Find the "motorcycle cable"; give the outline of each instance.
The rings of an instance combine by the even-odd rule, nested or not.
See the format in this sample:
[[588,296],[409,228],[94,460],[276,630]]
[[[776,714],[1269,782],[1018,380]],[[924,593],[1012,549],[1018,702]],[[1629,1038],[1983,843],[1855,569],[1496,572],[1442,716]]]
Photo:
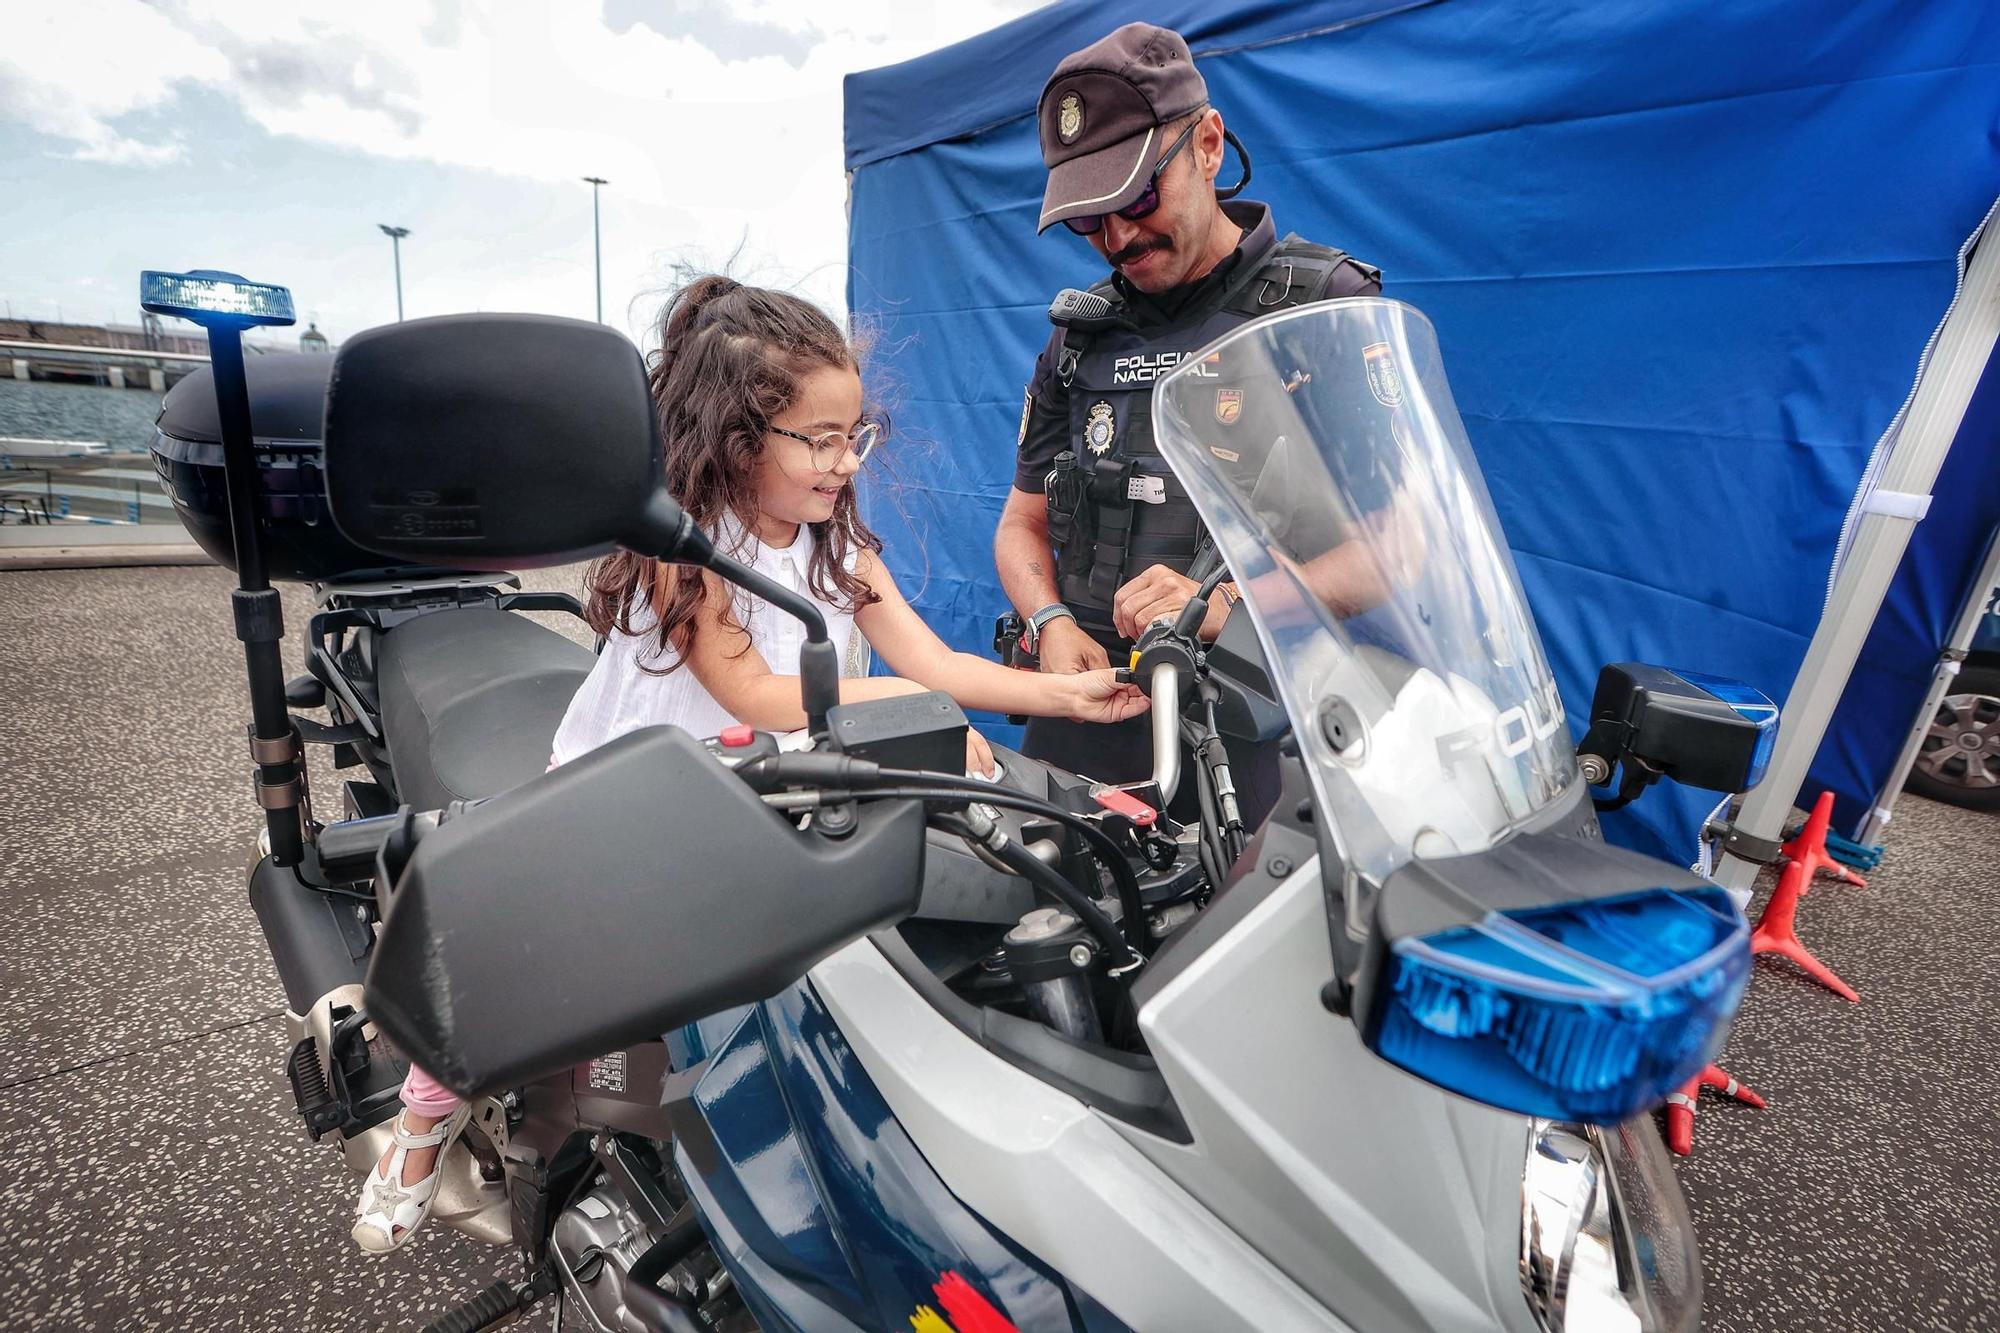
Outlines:
[[1123,954],[1128,967],[1143,964],[1144,958],[1123,936],[1116,925],[1085,892],[989,821],[984,832],[966,815],[941,812],[931,815],[931,824],[992,852],[996,858],[1039,887],[1078,917],[1109,955]]
[[[1214,833],[1219,818],[1213,787],[1213,779],[1204,766],[1198,764],[1194,784],[1198,803],[1201,828],[1196,847],[1199,862],[1212,887],[1219,887],[1223,881],[1223,869],[1225,862]],[[1198,742],[1193,746],[1198,760],[1202,757],[1204,742]]]
[[[739,767],[735,774],[777,809],[802,809],[838,805],[864,796],[879,800],[892,793],[896,798],[932,801],[949,798],[1012,809],[1052,819],[1078,832],[1117,884],[1126,943],[1134,956],[1143,957],[1146,940],[1143,899],[1138,879],[1117,843],[1103,829],[1083,817],[1054,804],[1020,792],[941,773],[887,767],[845,755],[810,752],[796,752],[758,758]],[[902,784],[891,789],[876,785],[889,783]]]
[[1205,737],[1196,755],[1213,782],[1217,809],[1217,833],[1226,866],[1240,856],[1247,845],[1248,839],[1235,791],[1228,753],[1217,723],[1216,706],[1221,694],[1211,679],[1204,677],[1198,685],[1203,706]]
[[1227,564],[1219,563],[1199,584],[1196,591],[1184,605],[1173,626],[1174,635],[1184,639],[1194,639],[1207,612],[1209,599],[1228,574]]
[[1141,954],[1145,940],[1144,903],[1137,877],[1119,846],[1103,829],[1089,820],[1052,803],[1006,789],[975,786],[962,779],[915,770],[882,768],[881,779],[965,796],[984,803],[1049,817],[1079,832],[1117,883],[1125,938],[1133,953]]

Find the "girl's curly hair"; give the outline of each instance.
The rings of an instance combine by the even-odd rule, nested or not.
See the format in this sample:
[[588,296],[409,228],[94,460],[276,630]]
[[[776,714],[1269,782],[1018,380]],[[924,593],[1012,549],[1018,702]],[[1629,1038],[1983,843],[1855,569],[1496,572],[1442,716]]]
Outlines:
[[[701,528],[713,535],[731,515],[753,533],[761,511],[753,480],[772,420],[793,404],[802,377],[823,367],[858,371],[857,357],[845,336],[822,310],[796,296],[709,274],[690,281],[668,298],[660,318],[660,349],[648,358],[649,382],[662,437],[667,489]],[[704,589],[700,570],[656,561],[622,550],[593,563],[586,577],[586,619],[597,634],[634,634],[635,617],[656,635],[661,667],[642,665],[649,672],[668,675],[685,660]],[[810,524],[815,542],[807,573],[810,588],[822,599],[853,610],[880,599],[847,567],[854,548],[881,551],[881,542],[860,518],[853,487],[844,487],[829,520]]]

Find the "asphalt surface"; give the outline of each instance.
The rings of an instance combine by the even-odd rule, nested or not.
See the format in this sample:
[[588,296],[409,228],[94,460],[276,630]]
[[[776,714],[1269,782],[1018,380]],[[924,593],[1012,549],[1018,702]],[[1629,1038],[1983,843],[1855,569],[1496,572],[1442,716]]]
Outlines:
[[[438,1227],[386,1259],[365,1258],[347,1237],[358,1187],[332,1151],[305,1137],[284,1072],[283,994],[244,892],[260,820],[249,794],[244,657],[233,635],[226,571],[200,567],[0,572],[0,979],[7,1020],[0,1030],[0,1330],[397,1330],[418,1328],[500,1276],[519,1277],[512,1255]],[[287,673],[301,671],[296,639],[311,610],[303,588],[285,588]],[[335,772],[316,763],[313,789],[322,804],[338,800]],[[514,1328],[550,1328],[549,1310]],[[560,572],[533,586],[567,586]]]
[[[513,1268],[511,1257],[439,1227],[384,1261],[362,1258],[345,1236],[357,1183],[300,1129],[285,1079],[281,991],[243,892],[256,821],[248,790],[242,655],[231,634],[227,574],[212,568],[0,572],[0,997],[0,1329],[397,1329],[417,1327]],[[1763,1111],[1704,1097],[1693,1156],[1681,1165],[1704,1254],[1710,1330],[2000,1330],[2000,1116],[2000,964],[1991,945],[2000,924],[2000,819],[1904,798],[1888,860],[1865,890],[1822,881],[1798,914],[1805,941],[1863,996],[1851,1006],[1778,963],[1761,962],[1725,1062],[1771,1103]],[[302,590],[285,593],[293,636],[309,610]],[[532,586],[570,587],[575,571],[556,571]],[[322,769],[315,790],[328,802],[338,787]],[[549,1328],[547,1310],[518,1328]]]

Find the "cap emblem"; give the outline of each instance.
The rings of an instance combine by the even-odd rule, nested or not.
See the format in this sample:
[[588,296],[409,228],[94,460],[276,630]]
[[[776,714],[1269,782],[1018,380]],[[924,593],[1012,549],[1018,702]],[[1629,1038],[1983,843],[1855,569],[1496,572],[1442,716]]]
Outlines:
[[1059,105],[1057,126],[1059,139],[1065,145],[1073,143],[1083,130],[1083,103],[1079,94],[1072,91],[1065,94]]

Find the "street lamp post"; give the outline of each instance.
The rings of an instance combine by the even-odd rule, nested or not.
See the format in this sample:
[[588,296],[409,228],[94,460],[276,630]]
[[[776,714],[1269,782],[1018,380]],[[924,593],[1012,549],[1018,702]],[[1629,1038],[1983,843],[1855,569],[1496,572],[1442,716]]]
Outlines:
[[598,322],[603,323],[602,302],[601,239],[601,227],[599,207],[599,187],[609,183],[603,178],[591,176],[582,178],[593,186],[593,224],[596,296],[596,317]]
[[402,322],[404,317],[403,300],[400,271],[400,240],[409,234],[409,229],[385,224],[378,224],[381,231],[391,239],[395,270],[395,284],[398,315],[398,322]]

